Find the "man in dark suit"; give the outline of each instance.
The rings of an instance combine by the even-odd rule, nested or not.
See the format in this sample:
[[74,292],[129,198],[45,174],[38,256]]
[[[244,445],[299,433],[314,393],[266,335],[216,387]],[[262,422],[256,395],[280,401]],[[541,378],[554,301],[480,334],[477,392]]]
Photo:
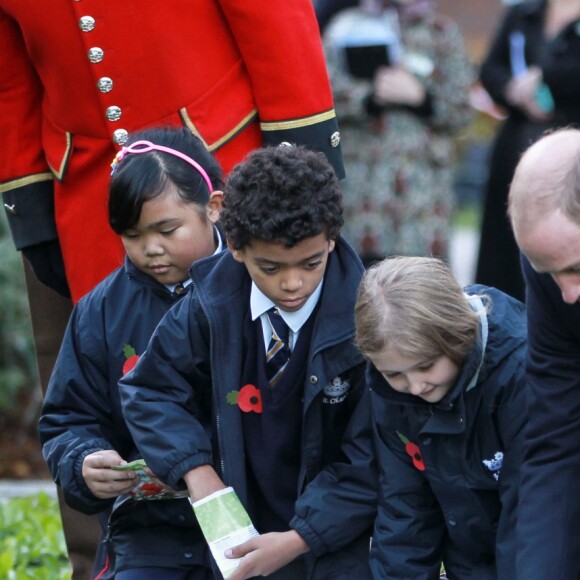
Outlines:
[[517,243],[522,253],[522,267],[526,283],[526,295],[529,335],[527,365],[527,379],[529,391],[529,419],[525,439],[526,451],[522,471],[518,525],[517,579],[542,578],[580,578],[580,129],[566,129],[546,135],[528,149],[518,164],[509,195],[509,212]]

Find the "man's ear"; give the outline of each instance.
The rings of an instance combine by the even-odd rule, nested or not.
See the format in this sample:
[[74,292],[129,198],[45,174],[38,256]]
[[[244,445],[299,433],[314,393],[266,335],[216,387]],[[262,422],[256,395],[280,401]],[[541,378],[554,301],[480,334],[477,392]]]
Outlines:
[[211,193],[209,201],[207,205],[207,216],[209,220],[212,224],[216,224],[219,219],[219,216],[223,206],[223,199],[224,195],[222,191],[216,190]]
[[329,253],[330,253],[334,250],[336,243],[337,242],[333,239],[331,240],[329,240]]
[[227,242],[227,246],[232,255],[235,260],[241,263],[245,262],[244,261],[244,255],[243,250],[239,250],[234,248],[228,240]]

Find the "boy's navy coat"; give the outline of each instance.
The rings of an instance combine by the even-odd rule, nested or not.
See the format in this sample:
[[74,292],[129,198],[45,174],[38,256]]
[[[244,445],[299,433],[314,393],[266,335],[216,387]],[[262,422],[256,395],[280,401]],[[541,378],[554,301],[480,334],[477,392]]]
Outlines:
[[[246,267],[227,253],[195,263],[191,270],[195,288],[191,295],[168,313],[156,330],[146,352],[132,372],[124,377],[119,384],[127,423],[143,456],[156,474],[174,488],[183,487],[183,474],[203,464],[213,464],[226,485],[232,485],[244,504],[247,500],[247,481],[241,410],[227,401],[229,392],[241,389],[243,354],[242,340],[245,312],[249,305],[250,280]],[[358,537],[363,561],[356,562],[347,548],[318,561],[316,573],[320,573],[322,562],[328,564],[323,577],[348,578],[368,576],[368,530],[375,516],[376,495],[372,449],[367,444],[370,430],[369,391],[365,384],[363,358],[352,342],[354,335],[354,303],[363,268],[353,250],[343,240],[338,240],[334,251],[330,254],[309,353],[304,391],[301,473],[298,494],[326,467],[314,484],[320,488],[303,493],[297,502],[296,515],[291,524],[307,542],[315,557],[342,548]],[[346,398],[338,403],[331,401],[333,379],[345,389]],[[333,483],[339,476],[348,482],[335,491]],[[324,490],[325,506],[320,505],[320,490]],[[366,480],[360,485],[351,484],[362,479]]]
[[[111,511],[114,499],[97,499],[89,490],[82,476],[82,464],[86,456],[99,450],[114,449],[126,460],[137,457],[134,443],[122,416],[118,385],[128,353],[127,347],[134,349],[136,355],[142,355],[157,323],[180,297],[138,269],[126,258],[125,265],[110,275],[78,303],[71,315],[60,352],[52,374],[43,407],[39,429],[44,455],[53,478],[62,488],[67,503],[75,509],[90,514]],[[158,502],[127,502],[119,513],[118,525],[147,524],[167,527],[165,531],[160,526],[150,539],[139,537],[148,546],[146,551],[127,549],[125,555],[116,560],[120,568],[142,565],[191,564],[191,552],[204,548],[198,526],[186,499]],[[169,558],[166,538],[176,526],[194,528],[186,533],[180,532],[182,539],[181,545]]]
[[427,580],[438,578],[442,554],[450,579],[514,580],[515,576],[515,531],[519,476],[522,459],[523,428],[527,417],[524,382],[526,327],[524,307],[521,303],[492,288],[470,286],[465,289],[468,294],[484,294],[491,298],[490,304],[485,300],[489,333],[480,372],[474,385],[472,380],[482,359],[482,340],[478,340],[461,371],[457,384],[439,403],[430,404],[418,397],[394,391],[375,368],[370,368],[375,441],[380,469],[379,511],[373,537],[371,565],[375,579]]
[[580,577],[580,320],[580,303],[568,304],[563,301],[561,292],[551,275],[534,271],[527,259],[521,258],[526,287],[526,301],[529,326],[529,340],[526,376],[529,392],[529,421],[526,428],[525,461],[522,470],[518,531],[517,579],[538,578],[570,579]]

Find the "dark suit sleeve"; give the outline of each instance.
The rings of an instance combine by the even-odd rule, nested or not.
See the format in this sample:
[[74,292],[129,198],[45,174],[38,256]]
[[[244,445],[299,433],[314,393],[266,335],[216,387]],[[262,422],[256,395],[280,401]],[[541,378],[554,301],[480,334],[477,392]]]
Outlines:
[[522,468],[517,530],[518,539],[517,578],[576,578],[580,569],[580,500],[580,359],[580,308],[578,304],[568,305],[563,302],[560,291],[550,275],[535,273],[524,258],[522,265],[527,285],[526,295],[529,333],[529,340],[526,376],[529,392],[529,419],[525,434],[524,464]]

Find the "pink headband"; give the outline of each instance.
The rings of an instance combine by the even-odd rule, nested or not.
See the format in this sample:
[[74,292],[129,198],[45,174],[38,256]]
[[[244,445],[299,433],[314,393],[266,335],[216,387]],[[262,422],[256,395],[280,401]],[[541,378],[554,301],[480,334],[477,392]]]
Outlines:
[[210,179],[207,173],[202,166],[190,157],[179,151],[165,146],[153,144],[151,141],[141,140],[133,143],[127,147],[123,147],[116,155],[111,165],[112,170],[111,175],[115,172],[116,167],[121,160],[128,154],[140,154],[149,152],[155,150],[167,153],[177,157],[183,160],[195,168],[200,174],[209,188],[209,193],[213,192],[213,187]]

